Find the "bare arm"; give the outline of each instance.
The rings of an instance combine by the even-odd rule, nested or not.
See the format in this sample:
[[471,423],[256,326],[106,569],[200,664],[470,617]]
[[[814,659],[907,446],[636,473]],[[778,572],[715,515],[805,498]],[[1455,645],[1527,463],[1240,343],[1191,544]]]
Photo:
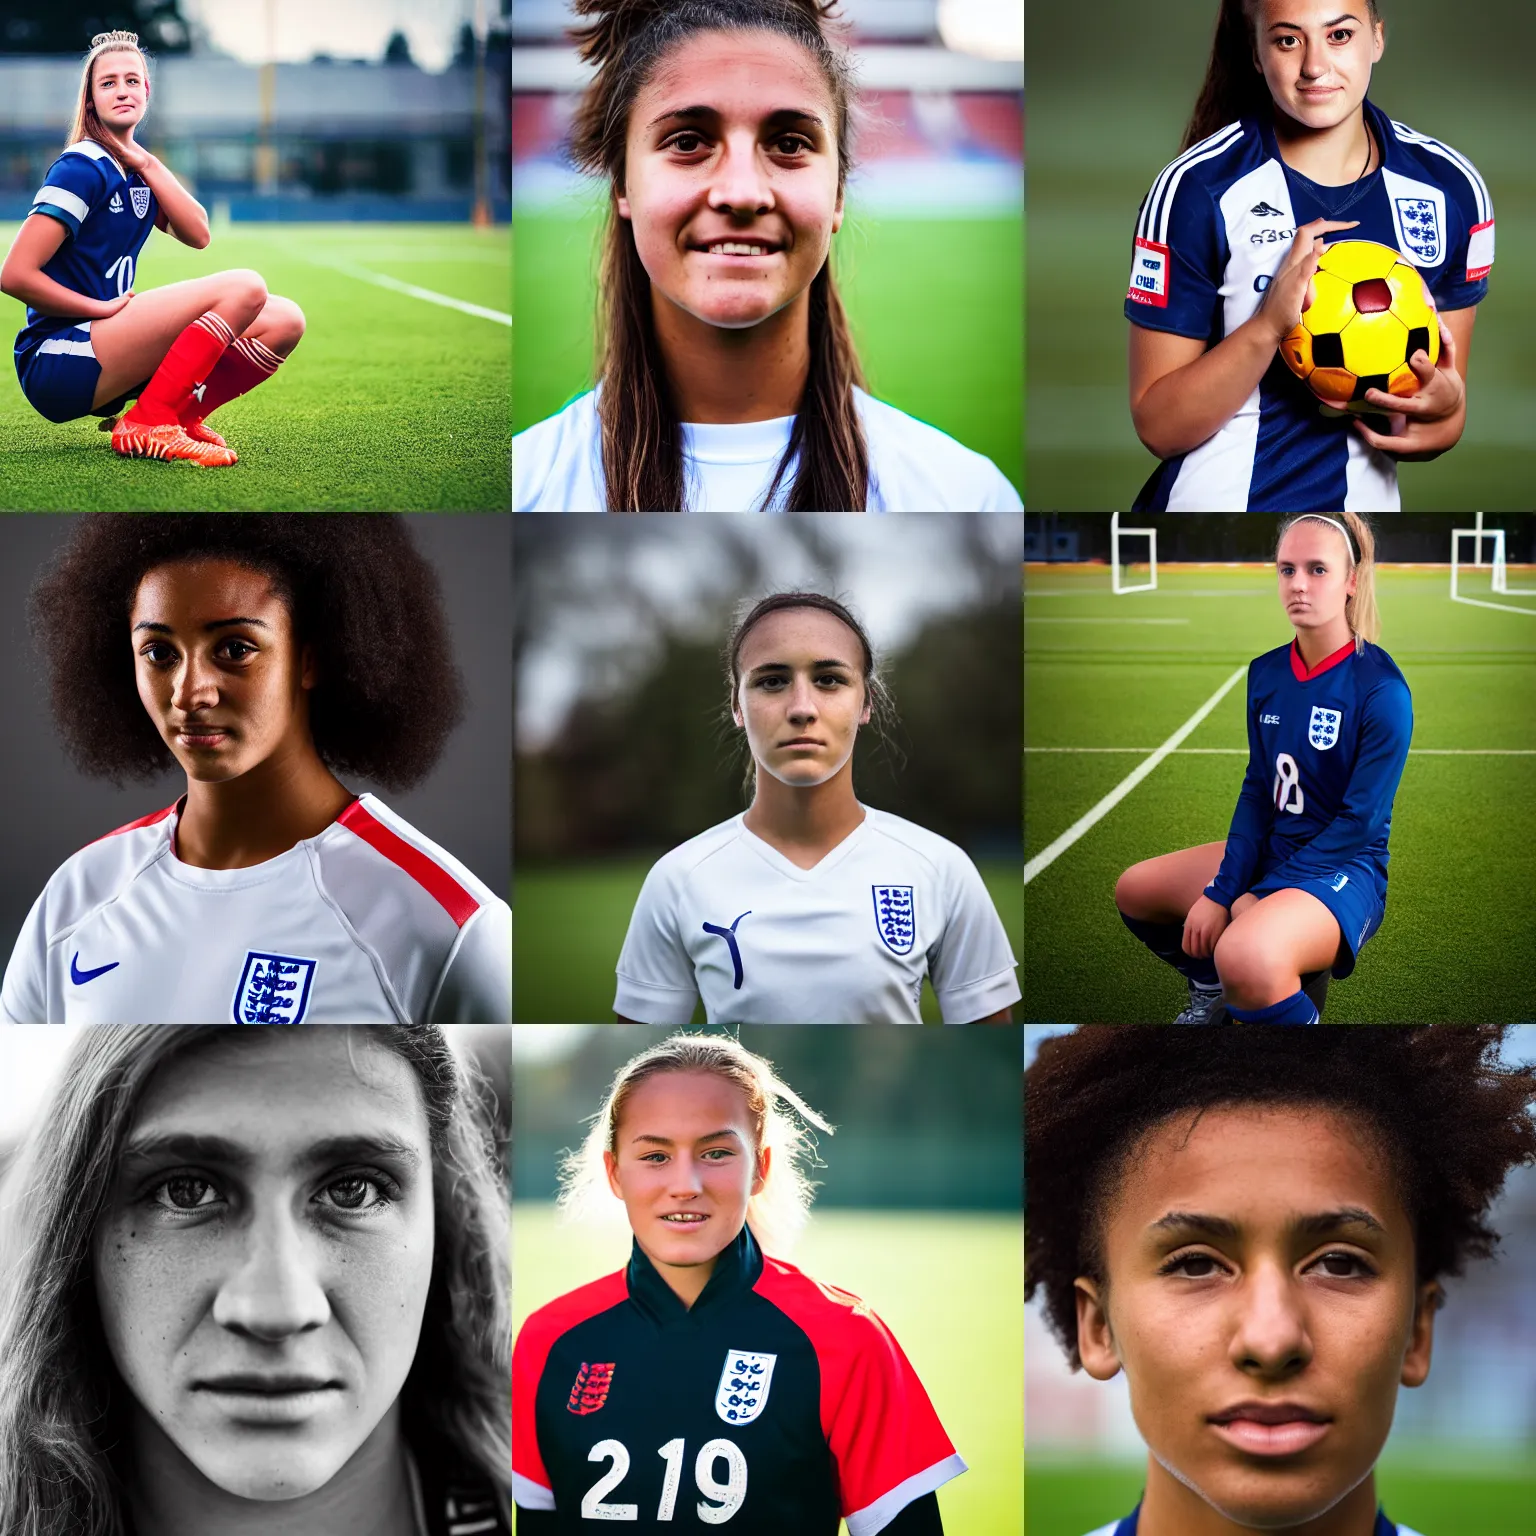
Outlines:
[[206,210],[180,183],[173,172],[149,152],[135,144],[119,152],[119,157],[126,168],[137,171],[155,194],[165,220],[165,228],[178,240],[196,249],[205,249],[211,240]]
[[1354,227],[1354,221],[1316,221],[1298,229],[1290,253],[1265,291],[1264,300],[1253,316],[1211,348],[1202,340],[1131,326],[1130,357],[1130,398],[1133,421],[1140,439],[1150,451],[1165,460],[1190,451],[1209,439],[1233,417],[1263,377],[1285,335],[1295,326],[1307,304],[1326,232]]
[[33,213],[23,222],[0,269],[0,291],[46,314],[68,319],[103,319],[123,309],[132,293],[107,301],[96,300],[80,294],[49,277],[41,269],[57,253],[67,234],[65,225],[49,214]]

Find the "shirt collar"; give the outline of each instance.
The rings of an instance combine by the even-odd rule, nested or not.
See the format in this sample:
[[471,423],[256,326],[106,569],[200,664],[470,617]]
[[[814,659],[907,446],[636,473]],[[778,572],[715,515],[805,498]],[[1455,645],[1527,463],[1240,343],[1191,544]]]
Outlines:
[[[1138,1536],[1140,1503],[1134,1511],[1117,1525],[1114,1536]],[[1397,1527],[1385,1516],[1384,1511],[1378,1509],[1376,1523],[1372,1536],[1399,1536]]]
[[750,1289],[762,1273],[762,1253],[745,1224],[737,1238],[719,1254],[709,1280],[691,1309],[687,1308],[655,1268],[636,1240],[626,1274],[629,1298],[644,1312],[661,1324],[676,1323]]
[[1312,680],[1345,661],[1356,652],[1356,640],[1353,636],[1346,644],[1320,661],[1316,666],[1309,669],[1301,657],[1298,643],[1293,639],[1290,649],[1290,662],[1293,675],[1297,681],[1304,682]]

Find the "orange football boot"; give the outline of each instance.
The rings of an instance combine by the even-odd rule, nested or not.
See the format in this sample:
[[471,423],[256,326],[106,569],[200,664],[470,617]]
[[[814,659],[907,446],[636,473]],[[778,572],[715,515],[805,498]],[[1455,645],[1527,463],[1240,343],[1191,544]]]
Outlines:
[[112,430],[112,448],[122,456],[188,461],[201,467],[227,467],[237,462],[238,455],[218,438],[216,442],[196,440],[180,422],[151,426],[139,424],[124,416]]
[[202,417],[187,419],[182,419],[181,424],[187,435],[197,441],[219,447],[227,447],[225,438],[206,425]]

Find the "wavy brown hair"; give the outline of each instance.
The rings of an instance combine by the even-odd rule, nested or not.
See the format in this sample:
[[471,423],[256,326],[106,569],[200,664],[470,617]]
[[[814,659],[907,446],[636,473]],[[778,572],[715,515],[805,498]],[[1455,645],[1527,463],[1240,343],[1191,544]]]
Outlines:
[[[141,1097],[160,1065],[215,1041],[256,1042],[263,1032],[237,1026],[136,1025],[82,1030],[73,1045],[61,1080],[4,1183],[10,1220],[0,1321],[0,1536],[126,1536],[128,1527],[121,1469],[128,1391],[111,1360],[92,1276],[92,1246]],[[500,1155],[480,1078],[453,1052],[439,1027],[355,1027],[352,1038],[396,1053],[416,1074],[429,1125],[435,1207],[434,1260],[418,1350],[400,1397],[406,1437],[477,1472],[510,1498],[510,1320],[507,1199]]]
[[[572,0],[575,13],[596,19],[571,33],[583,59],[598,68],[578,107],[570,144],[576,165],[609,178],[610,196],[602,248],[597,346],[598,403],[607,505],[610,511],[681,511],[685,507],[686,485],[681,426],[652,320],[650,279],[639,257],[632,230],[618,214],[617,201],[626,184],[626,149],[630,109],[666,54],[691,35],[706,30],[767,30],[791,37],[813,55],[835,106],[839,193],[844,190],[852,161],[855,85],[847,57],[833,42],[827,24],[837,0]],[[771,506],[790,465],[800,458],[786,510],[865,510],[868,490],[868,449],[852,389],[866,384],[829,256],[809,290],[809,374],[790,438],[762,505]]]

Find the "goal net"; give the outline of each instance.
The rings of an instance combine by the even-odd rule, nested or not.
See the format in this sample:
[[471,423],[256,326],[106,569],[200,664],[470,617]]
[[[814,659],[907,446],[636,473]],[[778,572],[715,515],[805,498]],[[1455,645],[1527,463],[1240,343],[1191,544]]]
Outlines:
[[1124,528],[1119,525],[1119,513],[1115,512],[1111,520],[1111,545],[1112,592],[1117,595],[1157,589],[1157,536],[1154,528]]

